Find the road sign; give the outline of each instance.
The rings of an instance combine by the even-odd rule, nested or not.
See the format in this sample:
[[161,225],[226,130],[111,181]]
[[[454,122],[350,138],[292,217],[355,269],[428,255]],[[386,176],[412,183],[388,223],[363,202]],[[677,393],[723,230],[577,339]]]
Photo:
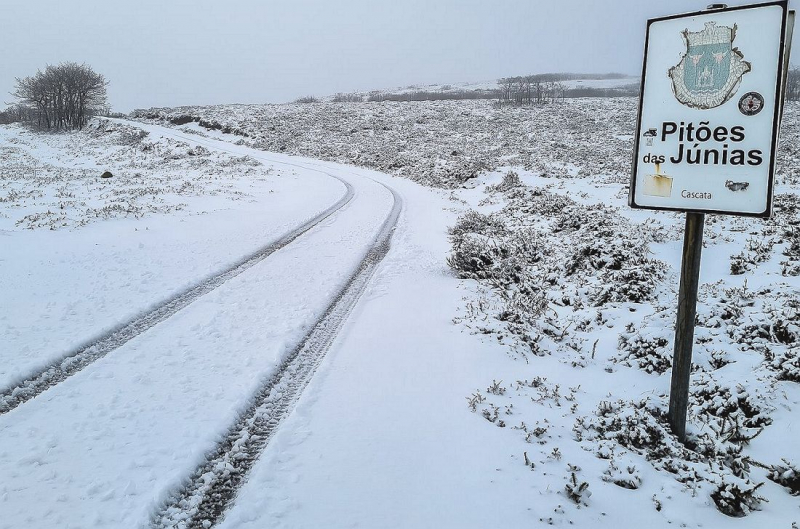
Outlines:
[[787,37],[787,4],[786,0],[754,5],[719,9],[648,20],[640,104],[629,204],[636,208],[769,217],[771,213],[776,148],[781,111]]
[[794,13],[787,10],[788,1],[782,1],[730,8],[717,3],[700,12],[648,20],[639,112],[629,202],[635,208],[687,211],[679,290],[668,416],[674,434],[683,442],[686,438],[686,420],[705,213],[714,213],[766,217],[771,216],[775,157]]

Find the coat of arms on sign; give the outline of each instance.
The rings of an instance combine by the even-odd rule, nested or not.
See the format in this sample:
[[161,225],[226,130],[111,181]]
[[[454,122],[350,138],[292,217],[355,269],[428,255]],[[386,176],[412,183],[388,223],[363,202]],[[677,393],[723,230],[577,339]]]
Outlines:
[[668,74],[672,81],[672,89],[677,100],[683,105],[698,109],[709,109],[717,107],[731,99],[738,89],[744,74],[751,71],[751,64],[744,60],[742,53],[732,45],[736,35],[737,27],[717,26],[716,22],[706,22],[703,31],[691,32],[687,29],[681,33],[686,45],[686,51],[678,65],[670,68]]

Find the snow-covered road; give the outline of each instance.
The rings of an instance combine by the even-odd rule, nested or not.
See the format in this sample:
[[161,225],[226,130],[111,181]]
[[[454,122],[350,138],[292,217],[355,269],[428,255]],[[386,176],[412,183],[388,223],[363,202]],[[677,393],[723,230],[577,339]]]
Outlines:
[[[333,163],[325,171],[348,182],[354,191],[353,200],[293,242],[202,296],[161,323],[134,338],[80,372],[0,417],[0,510],[1,527],[132,527],[145,524],[169,492],[186,480],[253,397],[261,384],[300,342],[361,265],[392,212],[397,213],[396,197],[384,186]],[[220,145],[223,149],[266,159],[274,166],[292,166],[302,178],[321,170],[310,163],[260,153],[233,145]],[[80,283],[75,278],[76,294],[99,300],[118,295],[113,284]],[[328,197],[326,206],[341,199],[343,189],[340,183]],[[294,204],[308,216],[304,192],[294,196]],[[149,126],[151,134],[175,135],[170,131]],[[252,240],[250,251],[262,245],[264,241]],[[216,142],[197,138],[208,146]]]
[[[236,261],[231,265],[218,272],[156,304],[127,321],[116,326],[110,331],[63,355],[36,372],[9,386],[0,395],[0,413],[5,413],[36,396],[50,387],[61,382],[100,358],[113,351],[184,308],[199,298],[215,289],[231,278],[241,273],[290,243],[298,237],[325,220],[348,203],[354,196],[353,187],[343,180],[346,188],[344,195],[334,204],[277,239]],[[44,350],[38,352],[45,360],[55,352]],[[18,363],[11,358],[9,364]]]
[[[317,171],[303,171],[301,176],[293,166],[285,174],[250,180],[244,188],[257,198],[249,201],[241,200],[221,207],[203,198],[199,207],[183,215],[163,215],[137,220],[114,220],[86,226],[78,230],[43,230],[7,231],[0,229],[3,251],[0,257],[0,280],[4,301],[0,306],[0,330],[3,338],[0,350],[0,390],[12,388],[65,357],[73,355],[119,329],[120,325],[145,316],[196,286],[226,273],[255,252],[267,249],[290,237],[295,228],[322,218],[326,208],[342,205],[348,196],[342,182]],[[84,160],[53,160],[57,156],[40,146],[33,153],[37,158],[58,165],[76,165]],[[0,139],[13,139],[14,135],[0,129]]]

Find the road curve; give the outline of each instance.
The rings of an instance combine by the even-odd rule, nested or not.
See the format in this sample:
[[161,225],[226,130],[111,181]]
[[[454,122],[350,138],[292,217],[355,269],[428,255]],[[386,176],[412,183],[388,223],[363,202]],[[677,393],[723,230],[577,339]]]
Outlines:
[[[4,475],[4,518],[0,526],[70,527],[97,524],[108,527],[174,526],[173,520],[193,518],[202,526],[220,519],[249,470],[301,394],[389,248],[402,206],[401,196],[377,181],[348,167],[289,158],[288,162],[305,169],[319,167],[349,182],[355,195],[345,206],[267,259],[262,259],[160,324],[119,346],[120,350],[59,383],[42,397],[0,417],[0,474]],[[207,487],[195,477],[211,461],[240,461],[234,465],[236,479],[214,474]],[[272,156],[231,145],[233,152],[263,159]],[[283,156],[274,154],[276,163],[285,164]]]
[[354,189],[347,181],[328,173],[324,173],[345,185],[345,192],[334,204],[274,241],[245,256],[221,271],[183,290],[164,300],[151,309],[139,314],[111,330],[74,350],[70,351],[51,364],[39,370],[19,383],[0,390],[0,415],[10,411],[66,379],[140,335],[157,324],[172,316],[202,296],[214,290],[230,279],[240,274],[284,247],[346,206],[354,197]]

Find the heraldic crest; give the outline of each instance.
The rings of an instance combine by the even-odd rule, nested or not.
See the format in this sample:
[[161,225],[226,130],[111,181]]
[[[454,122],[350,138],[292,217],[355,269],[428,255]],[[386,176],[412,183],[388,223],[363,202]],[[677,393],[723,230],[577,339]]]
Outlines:
[[685,106],[698,109],[709,109],[717,107],[731,99],[738,89],[743,75],[751,70],[751,64],[745,61],[741,51],[731,46],[736,36],[737,27],[717,26],[715,22],[706,22],[703,31],[691,32],[687,29],[681,33],[687,48],[679,64],[671,68],[668,73],[672,81],[672,89],[677,100]]

